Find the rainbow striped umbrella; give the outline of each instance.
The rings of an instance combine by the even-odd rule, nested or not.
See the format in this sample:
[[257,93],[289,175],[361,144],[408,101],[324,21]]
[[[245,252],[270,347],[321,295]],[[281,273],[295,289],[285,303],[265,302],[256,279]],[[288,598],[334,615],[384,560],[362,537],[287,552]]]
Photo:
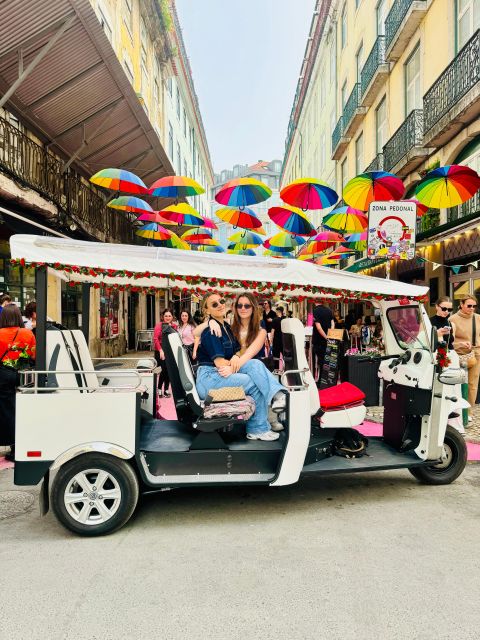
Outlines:
[[212,236],[207,230],[203,230],[199,232],[197,229],[192,229],[182,234],[181,239],[189,244],[204,245],[219,246],[220,243],[215,239]]
[[476,171],[467,166],[459,165],[448,165],[443,167],[439,167],[428,173],[422,181],[417,186],[415,190],[416,196],[421,203],[431,208],[447,208],[459,205],[474,197],[477,192],[480,188],[480,178]]
[[356,233],[345,235],[345,236],[341,243],[344,247],[358,251],[363,251],[367,248],[368,234],[367,232],[362,232],[360,233]]
[[268,215],[273,222],[278,226],[291,234],[308,236],[315,235],[316,231],[314,227],[300,208],[285,205],[281,206],[271,207],[268,211]]
[[360,232],[365,230],[368,225],[368,217],[363,212],[348,206],[343,206],[334,210],[322,218],[322,225],[328,229],[343,232]]
[[142,214],[137,217],[137,220],[144,223],[149,222],[156,223],[162,225],[172,225],[173,223],[165,219],[161,215],[158,211],[154,211],[151,213],[146,212]]
[[401,200],[401,202],[403,202],[412,203],[416,205],[416,213],[418,218],[422,217],[429,209],[429,207],[421,203],[416,199],[412,198],[410,199]]
[[162,241],[171,238],[174,234],[157,223],[151,223],[146,225],[145,225],[136,231],[135,234],[139,236],[149,240],[155,240]]
[[227,253],[230,254],[242,255],[251,256],[255,256],[256,254],[254,250],[252,249],[227,249]]
[[202,226],[207,229],[217,230],[218,228],[214,221],[212,219],[205,216],[201,216],[203,220],[203,224]]
[[99,186],[115,191],[120,191],[138,194],[148,194],[149,190],[140,178],[131,172],[122,169],[112,168],[107,168],[99,171],[90,178],[90,182]]
[[177,235],[173,233],[171,237],[167,239],[163,240],[152,240],[152,244],[157,247],[172,248],[182,250],[191,250],[191,247],[185,242],[180,239]]
[[137,197],[131,196],[122,196],[112,199],[106,206],[119,210],[136,213],[153,213],[153,209],[150,204],[143,200]]
[[283,247],[274,246],[270,244],[270,239],[266,239],[263,243],[264,248],[267,249],[271,250],[277,253],[283,253],[285,254],[294,251],[294,247],[289,247],[281,248]]
[[356,209],[363,211],[367,211],[371,202],[378,201],[382,201],[399,200],[403,196],[405,189],[403,182],[395,175],[384,171],[373,171],[360,174],[348,182],[343,189],[343,199],[347,204]]
[[342,242],[345,238],[340,234],[333,231],[324,231],[319,233],[309,241],[305,250],[301,253],[309,254],[313,254],[320,253],[332,247],[336,244]]
[[268,257],[280,259],[294,259],[294,256],[290,253],[286,253],[288,252],[281,253],[274,251],[270,249],[266,249],[263,253],[263,256]]
[[187,203],[177,203],[179,204],[172,205],[161,210],[160,213],[165,219],[180,226],[184,225],[187,226],[203,226],[204,220],[202,216],[192,207]]
[[225,249],[220,245],[193,245],[193,247],[192,247],[195,251],[216,253],[225,252]]
[[285,232],[279,232],[264,242],[264,246],[272,249],[278,251],[292,251],[296,248],[306,243],[306,240],[300,236],[293,236]]
[[265,230],[263,229],[261,221],[253,210],[247,207],[243,209],[229,208],[223,208],[219,209],[214,212],[221,220],[230,224],[235,227],[246,229],[253,230],[262,235],[266,235]]
[[280,192],[280,196],[283,201],[295,207],[298,207],[305,211],[309,209],[323,209],[334,205],[338,200],[338,194],[323,181],[312,178],[300,178],[285,186]]
[[263,238],[258,234],[254,233],[250,231],[239,231],[234,234],[227,239],[231,242],[238,245],[244,248],[255,248],[263,243]]
[[151,186],[149,191],[152,196],[177,199],[183,197],[199,195],[205,192],[204,188],[197,182],[191,178],[184,176],[166,176],[154,182]]
[[262,202],[270,197],[272,193],[271,189],[261,181],[251,178],[245,177],[231,180],[222,187],[215,196],[215,200],[220,204],[228,206],[238,207],[242,209],[249,205]]

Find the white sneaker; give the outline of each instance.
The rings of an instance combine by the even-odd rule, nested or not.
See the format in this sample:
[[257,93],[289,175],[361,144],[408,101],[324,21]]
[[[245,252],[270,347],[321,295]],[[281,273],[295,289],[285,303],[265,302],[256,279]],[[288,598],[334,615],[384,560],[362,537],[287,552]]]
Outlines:
[[285,410],[286,408],[287,396],[286,392],[280,391],[275,394],[272,400],[272,404],[271,407],[274,412],[279,413]]
[[274,441],[278,439],[279,438],[279,434],[274,432],[272,430],[258,434],[247,433],[247,439],[255,440],[270,441]]

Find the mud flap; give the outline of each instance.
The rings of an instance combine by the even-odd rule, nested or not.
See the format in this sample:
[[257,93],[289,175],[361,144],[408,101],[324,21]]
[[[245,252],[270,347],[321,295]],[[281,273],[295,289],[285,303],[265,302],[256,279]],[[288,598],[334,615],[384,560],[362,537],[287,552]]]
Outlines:
[[48,513],[49,509],[49,487],[50,471],[48,470],[44,477],[41,485],[39,497],[39,501],[40,515],[44,516]]

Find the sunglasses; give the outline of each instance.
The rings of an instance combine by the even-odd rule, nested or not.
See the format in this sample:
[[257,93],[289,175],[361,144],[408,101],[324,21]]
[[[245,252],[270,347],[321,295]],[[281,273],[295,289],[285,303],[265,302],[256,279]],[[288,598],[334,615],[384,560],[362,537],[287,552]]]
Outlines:
[[244,309],[248,310],[252,308],[252,305],[248,303],[242,304],[243,303],[238,303],[236,306],[237,309]]
[[211,307],[215,309],[216,308],[220,306],[221,306],[225,305],[226,301],[225,299],[220,299],[217,303],[216,301],[211,303]]
[[477,304],[466,304],[468,305],[464,305],[468,308],[476,308],[477,306]]
[[453,306],[452,308],[448,308],[440,306],[441,307],[439,307],[441,311],[445,312],[449,312],[449,313],[453,310]]

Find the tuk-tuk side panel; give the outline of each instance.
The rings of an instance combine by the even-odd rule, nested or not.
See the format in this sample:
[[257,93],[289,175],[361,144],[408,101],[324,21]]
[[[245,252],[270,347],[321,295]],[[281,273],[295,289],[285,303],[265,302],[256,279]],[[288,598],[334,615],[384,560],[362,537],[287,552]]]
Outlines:
[[64,391],[49,393],[17,393],[15,449],[16,465],[15,482],[19,484],[27,484],[30,479],[36,480],[35,485],[41,479],[40,472],[51,465],[58,458],[70,450],[81,449],[89,446],[96,450],[95,443],[99,443],[99,450],[104,452],[104,443],[111,443],[113,456],[116,446],[122,454],[118,457],[125,458],[125,449],[133,457],[135,450],[139,405],[136,392],[108,393],[85,393]]

